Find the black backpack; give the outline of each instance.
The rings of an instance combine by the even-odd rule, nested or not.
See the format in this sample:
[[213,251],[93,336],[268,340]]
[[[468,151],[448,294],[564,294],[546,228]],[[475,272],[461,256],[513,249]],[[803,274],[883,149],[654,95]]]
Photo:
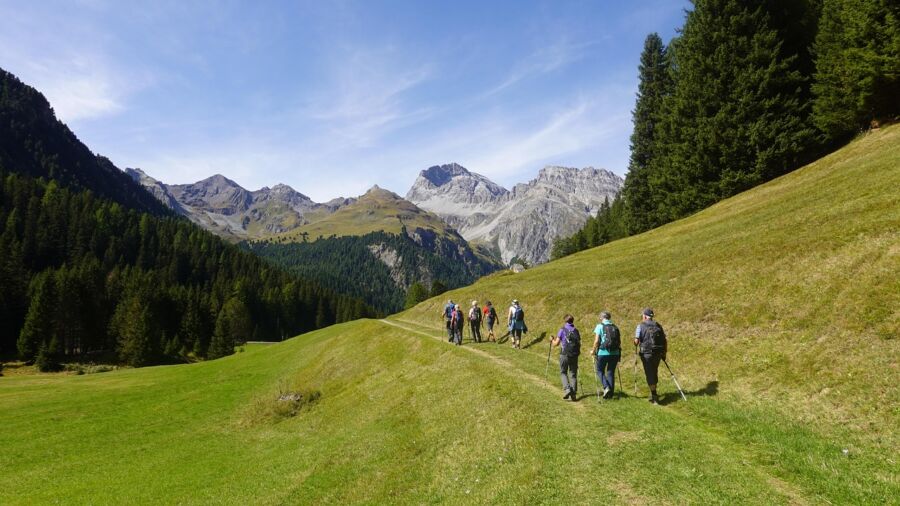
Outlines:
[[665,334],[661,326],[653,320],[642,323],[642,337],[640,345],[642,354],[661,354],[665,352],[667,343]]
[[568,332],[565,336],[566,340],[566,344],[562,347],[561,353],[569,357],[577,357],[580,355],[581,341],[580,334],[576,327],[573,330]]
[[603,324],[603,330],[604,338],[600,345],[600,349],[612,352],[621,350],[621,340],[619,328],[614,324],[610,323],[608,324]]

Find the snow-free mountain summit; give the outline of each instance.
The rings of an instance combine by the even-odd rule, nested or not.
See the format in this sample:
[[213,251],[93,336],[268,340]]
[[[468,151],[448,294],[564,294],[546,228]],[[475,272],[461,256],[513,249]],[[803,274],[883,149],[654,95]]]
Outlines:
[[594,215],[606,200],[612,201],[622,187],[623,179],[606,169],[548,166],[541,169],[537,177],[528,182],[515,185],[511,191],[476,173],[470,171],[457,163],[435,166],[422,171],[405,197],[423,209],[436,213],[457,229],[466,240],[484,245],[508,264],[517,258],[532,263],[542,263],[548,261],[554,239],[572,234],[582,226],[590,215]]

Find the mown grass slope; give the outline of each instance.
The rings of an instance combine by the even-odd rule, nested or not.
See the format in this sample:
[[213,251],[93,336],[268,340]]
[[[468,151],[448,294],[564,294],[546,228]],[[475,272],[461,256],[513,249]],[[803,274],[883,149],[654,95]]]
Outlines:
[[[442,342],[438,310],[444,299],[430,300],[389,321],[354,321],[212,362],[76,376],[0,377],[0,503],[231,503],[236,504],[383,503],[648,504],[809,504],[896,503],[900,493],[897,434],[897,315],[900,238],[900,127],[875,132],[820,162],[677,223],[516,275],[495,275],[449,295],[457,299],[523,300],[531,329],[525,351],[494,344],[470,344],[457,349]],[[669,379],[662,379],[663,406],[655,407],[634,396],[630,356],[621,370],[627,397],[596,403],[591,376],[583,373],[581,402],[563,403],[554,369],[545,377],[547,339],[564,312],[573,311],[586,335],[599,309],[610,308],[627,333],[643,305],[654,305],[671,338],[670,360],[690,398],[680,402]],[[319,401],[286,417],[275,398],[284,389],[322,392]]]

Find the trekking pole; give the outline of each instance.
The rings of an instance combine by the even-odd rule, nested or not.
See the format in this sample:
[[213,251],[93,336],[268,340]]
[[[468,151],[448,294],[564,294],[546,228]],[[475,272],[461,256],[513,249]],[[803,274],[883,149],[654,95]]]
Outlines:
[[663,360],[663,361],[670,373],[674,382],[682,397],[686,402],[688,400],[687,399],[682,389],[679,384],[677,379],[669,366],[669,365],[666,360]]
[[596,391],[598,400],[598,402],[602,402],[601,399],[599,383],[597,377],[598,373],[597,372],[597,356],[592,354],[593,358],[594,368],[593,374],[595,382]]
[[623,393],[624,389],[624,385],[622,381],[621,374],[621,368],[617,367],[617,369],[619,380],[619,389],[620,395],[619,395],[621,398],[621,393]]
[[549,366],[550,358],[552,350],[552,340],[550,340],[548,350],[547,360],[545,370],[545,380],[549,382]]
[[638,356],[637,345],[635,345],[634,361],[633,366],[634,393],[635,398],[638,394],[637,389],[637,379],[636,372]]

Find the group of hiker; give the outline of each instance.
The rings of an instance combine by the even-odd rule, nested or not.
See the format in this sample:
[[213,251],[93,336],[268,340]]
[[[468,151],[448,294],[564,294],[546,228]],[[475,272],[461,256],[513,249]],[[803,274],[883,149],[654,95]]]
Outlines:
[[[468,325],[473,342],[482,343],[481,327],[487,327],[487,341],[496,343],[497,339],[494,330],[498,320],[498,314],[492,303],[488,300],[483,307],[479,307],[478,301],[474,300],[465,314],[460,306],[449,299],[442,312],[448,336],[448,341],[461,346],[464,329]],[[521,348],[521,340],[522,334],[527,332],[527,327],[524,320],[524,311],[517,300],[513,300],[507,314],[507,326],[513,348],[517,349]]]
[[[599,381],[597,394],[605,399],[611,399],[615,392],[615,373],[622,356],[622,341],[619,329],[613,321],[610,311],[602,311],[599,315],[599,321],[593,331],[594,337],[591,352],[596,376]],[[666,361],[667,345],[666,335],[661,325],[655,321],[653,309],[648,307],[641,310],[641,321],[636,327],[633,340],[635,352],[635,368],[637,360],[641,361],[646,381],[650,391],[649,403],[659,404],[657,389],[659,364]],[[488,332],[487,341],[497,342],[494,329],[498,319],[497,313],[490,300],[481,308],[474,299],[465,314],[458,304],[449,299],[442,312],[448,335],[448,341],[458,346],[462,344],[463,332],[467,321],[473,342],[482,343],[481,328],[485,325]],[[578,362],[581,352],[581,336],[574,324],[574,317],[567,313],[563,319],[563,325],[550,343],[548,354],[548,367],[552,347],[560,347],[559,365],[564,399],[577,401],[578,381]],[[507,312],[507,327],[513,349],[521,349],[521,337],[527,330],[524,309],[514,298]]]

